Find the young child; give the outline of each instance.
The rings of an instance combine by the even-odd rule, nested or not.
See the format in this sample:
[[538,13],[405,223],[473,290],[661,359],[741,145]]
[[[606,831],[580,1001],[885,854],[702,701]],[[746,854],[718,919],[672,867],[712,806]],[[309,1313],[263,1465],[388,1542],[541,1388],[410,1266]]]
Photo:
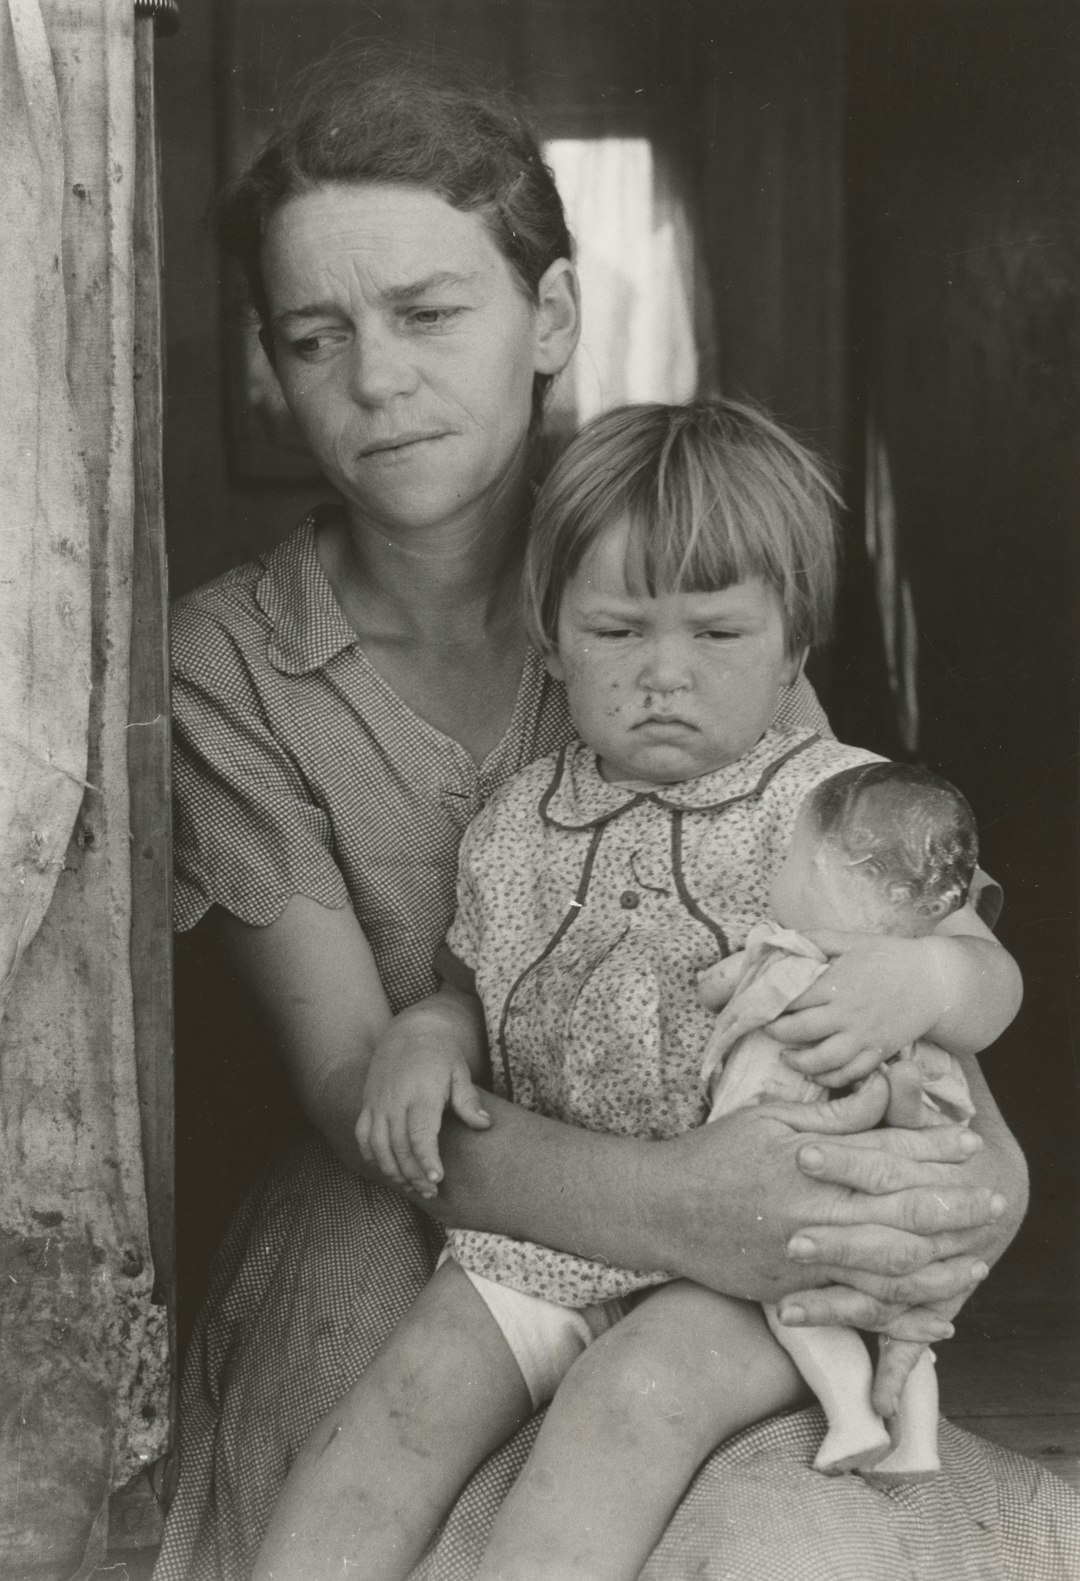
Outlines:
[[[826,1066],[827,1054],[788,1052],[767,1029],[828,967],[828,957],[799,930],[853,930],[915,938],[924,936],[965,903],[977,869],[977,834],[970,806],[954,787],[925,769],[879,761],[841,771],[809,792],[799,812],[788,851],[770,890],[771,918],[751,929],[746,948],[706,971],[699,986],[704,1002],[724,1007],[708,1043],[702,1075],[713,1099],[709,1120],[758,1101],[814,1102],[830,1091],[804,1072]],[[871,1470],[880,1481],[920,1481],[940,1469],[937,1451],[938,1400],[932,1353],[917,1345],[890,1434],[871,1404],[872,1367],[862,1339],[850,1328],[785,1329],[767,1305],[766,1320],[825,1409],[829,1428],[814,1463],[822,1471]],[[974,1111],[964,1073],[955,1058],[929,1042],[917,1042],[881,1066],[891,1086],[886,1122],[908,1127],[969,1121]],[[864,1058],[831,1078],[859,1075],[870,1062]]]
[[[458,909],[439,968],[445,988],[395,1019],[370,1063],[357,1135],[362,1153],[391,1179],[432,1195],[441,1177],[437,1140],[445,1108],[475,1127],[488,1123],[475,1083],[575,1126],[654,1139],[673,1138],[707,1119],[701,1062],[716,1017],[697,995],[703,969],[741,948],[767,906],[806,792],[840,770],[874,761],[871,754],[784,724],[783,697],[828,625],[835,575],[832,491],[811,455],[761,413],[733,403],[623,408],[594,420],[567,449],[537,499],[525,576],[528,622],[553,674],[564,682],[580,741],[526,769],[473,820],[460,849]],[[536,1410],[552,1402],[524,1470],[502,1507],[477,1574],[485,1581],[617,1581],[636,1576],[703,1458],[728,1435],[804,1397],[799,1373],[768,1331],[760,1307],[657,1272],[626,1270],[484,1232],[454,1229],[432,1280],[358,1383],[312,1433],[294,1463],[259,1556],[255,1577],[299,1581],[348,1574],[375,1581],[407,1576],[474,1468]],[[799,1019],[817,1080],[848,1081],[923,1036],[958,1054],[985,1047],[1016,1013],[1017,976],[1012,962],[967,906],[922,938],[874,938],[872,951],[849,950],[823,983],[844,983],[843,994],[814,989],[773,1030]],[[330,1526],[311,1519],[308,1489],[317,1485],[341,1514]],[[476,1032],[481,1005],[491,1060]]]

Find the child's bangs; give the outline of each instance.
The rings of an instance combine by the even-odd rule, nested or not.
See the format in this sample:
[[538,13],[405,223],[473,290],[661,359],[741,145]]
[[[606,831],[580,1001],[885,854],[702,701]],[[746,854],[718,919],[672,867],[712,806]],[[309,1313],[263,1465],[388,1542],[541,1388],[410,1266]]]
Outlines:
[[779,580],[760,514],[720,468],[703,466],[696,450],[678,440],[683,436],[676,432],[666,445],[658,467],[635,480],[627,494],[628,535],[625,574],[629,590],[655,597],[662,593],[719,591],[749,578],[761,578],[775,586]]

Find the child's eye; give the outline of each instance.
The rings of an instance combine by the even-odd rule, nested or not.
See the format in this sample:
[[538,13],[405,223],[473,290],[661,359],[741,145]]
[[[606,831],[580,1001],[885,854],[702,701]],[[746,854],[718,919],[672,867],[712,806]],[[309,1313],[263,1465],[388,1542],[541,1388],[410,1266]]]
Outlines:
[[630,628],[620,627],[618,628],[613,627],[609,628],[598,628],[593,635],[599,639],[613,639],[617,640],[626,638],[632,636],[633,632]]
[[698,636],[712,640],[723,641],[729,641],[734,640],[741,634],[735,631],[719,628],[708,628],[699,632]]

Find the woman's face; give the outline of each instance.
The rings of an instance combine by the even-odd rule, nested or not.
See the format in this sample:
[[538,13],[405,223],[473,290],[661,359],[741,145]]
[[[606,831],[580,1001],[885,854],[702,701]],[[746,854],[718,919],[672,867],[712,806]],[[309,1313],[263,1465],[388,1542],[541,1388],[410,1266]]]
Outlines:
[[540,283],[538,304],[531,302],[479,216],[457,210],[429,191],[402,185],[326,186],[287,201],[268,222],[261,255],[275,371],[294,417],[328,478],[365,522],[392,530],[422,530],[484,511],[522,467],[531,411],[534,374],[559,372],[577,341],[577,307],[573,268],[563,260],[551,266]]

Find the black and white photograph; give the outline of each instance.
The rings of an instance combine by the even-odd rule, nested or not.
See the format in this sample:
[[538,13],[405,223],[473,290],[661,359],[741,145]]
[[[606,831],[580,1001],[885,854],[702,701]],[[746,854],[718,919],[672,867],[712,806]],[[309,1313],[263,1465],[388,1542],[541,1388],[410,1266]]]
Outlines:
[[0,275],[7,304],[0,487],[0,1581],[1075,1581],[1080,1574],[1080,13],[1073,0],[0,0]]

